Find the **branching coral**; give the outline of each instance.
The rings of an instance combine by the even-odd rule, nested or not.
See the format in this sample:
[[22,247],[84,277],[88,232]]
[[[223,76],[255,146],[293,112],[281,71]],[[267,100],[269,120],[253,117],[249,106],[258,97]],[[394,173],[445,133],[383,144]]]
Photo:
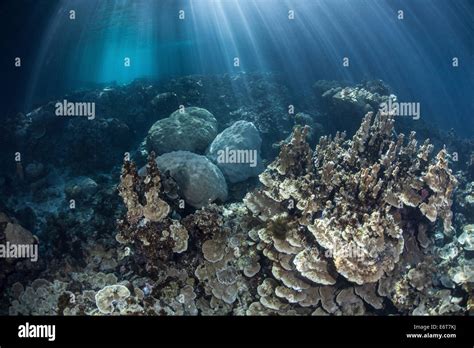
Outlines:
[[[418,147],[414,131],[405,143],[404,135],[393,136],[393,116],[368,113],[352,140],[345,140],[345,133],[339,133],[333,138],[323,136],[313,153],[305,141],[306,128],[296,128],[292,140],[282,146],[280,156],[259,176],[263,186],[259,191],[248,194],[244,200],[248,208],[262,223],[262,228],[258,231],[259,245],[265,255],[272,263],[272,276],[288,289],[277,292],[290,303],[305,298],[304,293],[317,285],[334,285],[340,274],[350,282],[360,285],[374,283],[386,273],[394,269],[404,249],[403,220],[407,213],[423,215],[432,222],[442,218],[446,231],[451,230],[451,198],[456,181],[447,165],[445,149],[440,151],[433,163],[429,156],[433,148],[428,141]],[[355,293],[367,298],[367,293],[359,290]],[[372,300],[370,304],[379,308],[379,303]],[[291,290],[299,293],[285,296]],[[337,298],[346,298],[348,293]]]
[[139,177],[135,166],[132,162],[126,161],[123,167],[119,192],[127,208],[127,215],[125,219],[119,221],[119,233],[116,238],[120,242],[124,244],[133,243],[137,252],[145,257],[147,261],[147,266],[150,270],[156,268],[160,262],[169,259],[173,253],[182,253],[187,249],[189,236],[187,231],[179,222],[168,217],[170,213],[170,205],[164,200],[165,194],[164,187],[161,183],[161,176],[156,164],[155,157],[152,152],[148,160],[145,177]]
[[145,177],[142,181],[138,175],[136,167],[134,163],[130,161],[125,161],[122,173],[121,180],[119,187],[119,192],[127,208],[127,217],[130,222],[136,222],[143,218],[145,218],[153,222],[160,222],[167,216],[170,211],[169,205],[160,198],[161,192],[161,177],[155,161],[155,155],[151,152],[147,166],[147,172]]

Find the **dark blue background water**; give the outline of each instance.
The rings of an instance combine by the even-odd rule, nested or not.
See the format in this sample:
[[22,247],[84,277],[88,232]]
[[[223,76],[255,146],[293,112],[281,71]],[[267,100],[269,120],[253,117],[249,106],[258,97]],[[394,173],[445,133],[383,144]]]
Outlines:
[[[302,93],[309,93],[311,85],[318,79],[341,79],[357,82],[363,79],[381,78],[390,85],[401,101],[421,103],[421,117],[444,128],[455,128],[461,136],[472,137],[474,124],[474,0],[420,0],[410,1],[388,0],[184,0],[120,0],[18,1],[8,0],[1,4],[1,58],[2,107],[5,113],[29,110],[36,104],[61,95],[76,88],[91,86],[97,83],[127,83],[138,77],[164,78],[175,75],[254,71],[275,71],[284,74],[291,87]],[[22,57],[22,69],[13,68],[15,56]],[[342,67],[343,57],[350,58],[350,67]],[[178,20],[178,10],[185,10],[185,20]],[[295,20],[288,20],[288,10],[295,10]],[[452,57],[459,58],[459,68],[452,67]],[[69,20],[70,9],[76,10],[76,20]],[[397,19],[397,10],[404,10],[404,20]],[[131,58],[131,67],[124,67],[124,57]],[[234,57],[239,57],[241,66],[233,67]]]

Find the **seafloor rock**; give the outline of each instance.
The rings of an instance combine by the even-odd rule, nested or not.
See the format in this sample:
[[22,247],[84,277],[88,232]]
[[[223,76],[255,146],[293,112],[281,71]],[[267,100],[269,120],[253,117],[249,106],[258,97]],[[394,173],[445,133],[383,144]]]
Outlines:
[[237,183],[258,175],[263,169],[262,161],[260,155],[260,150],[262,141],[258,131],[253,123],[245,121],[237,121],[218,135],[211,144],[207,152],[207,156],[216,164],[230,183]]
[[98,190],[98,184],[92,179],[88,177],[80,176],[69,181],[65,186],[65,192],[68,198],[91,198]]
[[204,153],[205,150],[217,134],[217,121],[213,115],[205,109],[194,107],[186,107],[188,108],[178,110],[173,113],[167,118],[158,121],[151,127],[145,140],[145,146],[148,151],[154,151],[158,154],[162,154],[180,150],[198,153]]
[[474,222],[474,182],[468,182],[464,187],[456,192],[457,198],[456,203],[457,201],[457,211],[463,215],[463,217],[469,221]]
[[30,163],[26,166],[25,171],[26,177],[32,181],[36,180],[40,178],[44,175],[45,175],[45,168],[43,164],[39,162],[33,162],[31,163]]
[[[331,127],[330,131],[347,131],[351,136],[357,129],[363,116],[368,112],[377,112],[381,103],[388,102],[389,99],[396,102],[396,96],[391,94],[388,87],[381,85],[376,82],[369,82],[354,86],[350,86],[333,81],[326,81],[322,80],[317,82],[313,87],[320,104],[330,119],[328,123]],[[374,86],[382,86],[380,88]]]
[[19,225],[14,223],[7,223],[7,224],[3,232],[5,235],[5,241],[13,245],[29,245],[34,243],[36,239],[32,233]]
[[289,105],[297,107],[295,102],[297,98],[288,87],[283,77],[272,73],[245,73],[217,75],[199,75],[185,76],[170,80],[165,86],[166,90],[177,93],[181,105],[197,105],[212,111],[220,125],[230,126],[235,122],[241,120],[252,122],[258,130],[263,140],[262,145],[262,158],[268,158],[276,156],[276,151],[272,148],[272,144],[287,137],[291,131],[292,123],[292,118],[288,111]]
[[220,169],[210,161],[207,157],[195,154],[188,151],[175,151],[159,156],[156,160],[159,170],[164,173],[168,172],[178,185],[181,196],[184,197],[187,203],[196,208],[200,208],[208,204],[217,200],[222,202],[226,200],[228,194],[226,181]]
[[156,110],[161,113],[170,113],[177,109],[179,106],[179,104],[177,96],[175,93],[168,92],[164,92],[164,93],[157,94],[151,101],[151,103]]
[[[54,103],[49,103],[25,115],[23,123],[17,130],[17,140],[22,146],[22,157],[27,158],[35,158],[37,162],[64,167],[70,167],[76,172],[87,172],[91,173],[97,170],[109,169],[120,162],[124,152],[128,150],[132,141],[133,133],[127,124],[117,118],[104,118],[98,114],[95,119],[90,120],[85,117],[59,117],[55,115]],[[30,168],[32,173],[37,169]]]

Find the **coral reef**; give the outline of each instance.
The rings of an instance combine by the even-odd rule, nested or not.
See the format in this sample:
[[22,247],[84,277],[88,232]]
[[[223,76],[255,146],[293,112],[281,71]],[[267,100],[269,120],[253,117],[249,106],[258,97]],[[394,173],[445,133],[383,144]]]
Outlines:
[[234,75],[227,74],[220,76],[199,75],[182,77],[169,81],[166,85],[167,90],[172,91],[178,95],[182,104],[186,106],[197,105],[210,110],[217,116],[220,124],[227,127],[240,120],[244,120],[253,123],[261,134],[263,141],[262,153],[264,157],[274,153],[270,145],[284,138],[290,133],[292,124],[288,108],[296,98],[280,76],[268,73],[243,73]]
[[[96,101],[98,119],[55,120],[51,103],[18,118],[16,131],[23,160],[0,170],[0,194],[7,196],[0,206],[0,244],[8,242],[41,244],[40,261],[0,259],[0,313],[14,315],[424,315],[458,315],[473,311],[474,184],[464,157],[456,164],[450,155],[455,151],[471,152],[470,144],[452,141],[429,128],[404,136],[392,116],[375,114],[381,102],[393,97],[389,88],[379,80],[356,85],[321,80],[315,85],[316,99],[303,102],[290,94],[280,80],[260,73],[217,76],[193,76],[171,79],[164,86],[143,80],[129,85],[74,92],[67,99]],[[256,150],[258,167],[218,161],[218,150]],[[435,141],[418,142],[427,134],[434,135]],[[140,143],[149,130],[144,153]],[[61,134],[56,141],[48,141],[49,134]],[[335,130],[348,128],[350,137]],[[297,111],[289,113],[290,103]],[[460,170],[453,175],[453,165]]]
[[150,102],[151,103],[156,111],[156,112],[163,113],[171,113],[178,108],[179,104],[178,101],[178,97],[175,93],[169,92],[158,93]]
[[[55,102],[51,102],[27,114],[22,116],[21,124],[16,127],[17,148],[29,158],[34,158],[37,162],[54,164],[60,166],[67,166],[81,173],[92,170],[102,170],[110,168],[121,159],[121,154],[127,150],[131,144],[132,132],[128,124],[114,116],[109,118],[102,117],[94,120],[90,120],[84,117],[66,118],[55,116]],[[38,172],[38,168],[30,168],[29,173]],[[56,134],[53,138],[48,134]]]

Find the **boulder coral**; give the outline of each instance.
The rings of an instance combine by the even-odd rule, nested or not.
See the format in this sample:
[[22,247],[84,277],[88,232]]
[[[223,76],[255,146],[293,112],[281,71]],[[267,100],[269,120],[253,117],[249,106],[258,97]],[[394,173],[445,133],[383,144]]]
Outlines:
[[206,154],[219,168],[230,183],[235,183],[247,180],[248,178],[258,176],[263,170],[262,160],[260,156],[262,140],[258,131],[254,124],[251,122],[241,120],[236,122],[217,135],[209,147]]
[[158,167],[162,172],[167,173],[175,180],[179,188],[179,192],[188,204],[195,208],[200,208],[217,200],[223,202],[227,200],[228,190],[226,181],[220,169],[206,157],[187,151],[175,151],[159,156],[156,160]]
[[211,142],[217,135],[217,120],[208,110],[196,107],[187,107],[175,111],[167,118],[159,120],[149,129],[147,137],[145,139],[145,146],[148,151],[154,151],[158,154],[162,154],[180,150],[198,153],[203,153]]

